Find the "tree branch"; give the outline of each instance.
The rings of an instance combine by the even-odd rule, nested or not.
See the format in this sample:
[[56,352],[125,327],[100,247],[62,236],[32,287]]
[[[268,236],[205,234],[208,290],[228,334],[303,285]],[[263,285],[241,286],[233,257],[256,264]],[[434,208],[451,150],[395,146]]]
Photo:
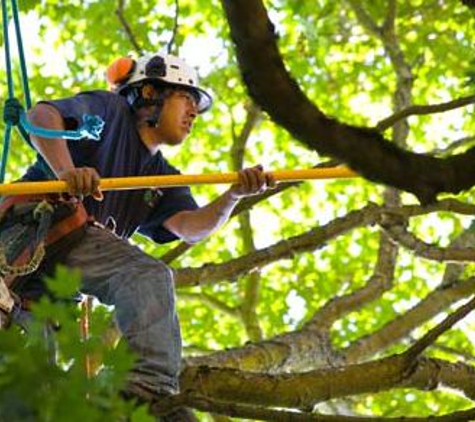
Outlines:
[[274,375],[241,371],[227,368],[197,367],[186,367],[180,378],[180,385],[182,390],[224,401],[231,401],[268,406],[304,409],[331,398],[345,397],[354,394],[373,393],[387,390],[401,383],[405,376],[408,364],[403,354],[370,362],[331,369],[322,369],[296,374]]
[[206,264],[200,267],[175,270],[175,280],[178,287],[208,284],[224,280],[233,280],[245,273],[249,273],[278,260],[291,258],[296,254],[315,250],[324,246],[328,241],[359,227],[382,223],[386,220],[395,217],[405,219],[417,215],[421,215],[437,211],[449,211],[471,215],[475,214],[475,206],[452,200],[444,200],[430,206],[424,207],[419,206],[387,207],[372,205],[367,206],[360,210],[350,212],[346,216],[338,218],[323,226],[317,227],[301,235],[280,241],[273,245],[255,252],[235,259],[222,264]]
[[449,315],[439,324],[427,333],[407,350],[404,354],[408,359],[413,360],[421,354],[432,344],[433,344],[438,337],[453,327],[458,322],[467,316],[475,307],[475,297],[468,302]]
[[388,0],[387,11],[387,13],[384,22],[382,26],[382,32],[383,34],[394,33],[395,31],[395,24],[397,13],[397,0]]
[[176,37],[178,30],[179,25],[178,21],[180,12],[179,1],[180,0],[175,0],[175,15],[174,24],[171,37],[170,40],[167,45],[167,50],[168,54],[172,54],[173,47]]
[[187,292],[179,291],[179,297],[188,300],[196,300],[208,305],[208,306],[234,318],[239,318],[240,315],[237,309],[228,305],[215,297],[211,295],[205,293],[201,293]]
[[442,248],[436,245],[426,243],[408,231],[403,226],[400,225],[396,226],[389,226],[384,227],[385,230],[394,241],[408,249],[414,252],[415,255],[431,260],[443,262],[466,262],[466,263],[475,261],[475,248],[463,247],[465,248],[453,247]]
[[214,401],[204,398],[190,398],[187,402],[188,406],[192,407],[201,411],[214,412],[229,416],[236,418],[242,418],[254,420],[289,422],[368,422],[371,420],[382,422],[430,422],[434,421],[439,422],[459,422],[471,420],[475,415],[475,408],[472,409],[440,416],[417,417],[373,418],[352,416],[330,415],[292,411],[278,410],[242,404],[220,402]]
[[356,362],[366,358],[384,350],[390,345],[408,336],[410,332],[437,315],[442,311],[458,301],[466,297],[475,293],[475,278],[470,278],[462,282],[455,283],[449,287],[440,287],[432,292],[424,299],[411,309],[388,323],[376,332],[360,338],[349,346],[341,351],[348,362]]
[[445,156],[453,152],[459,148],[470,145],[474,140],[475,142],[475,136],[468,136],[454,141],[444,148],[438,148],[430,151],[429,153],[432,155],[438,155]]
[[[377,131],[343,124],[328,117],[305,96],[297,83],[288,73],[277,48],[275,31],[264,6],[262,0],[222,0],[236,48],[237,57],[243,78],[253,99],[275,122],[288,130],[292,135],[310,148],[324,155],[329,155],[344,162],[367,179],[410,192],[417,196],[420,202],[426,204],[434,201],[440,192],[458,193],[475,185],[475,149],[443,159],[407,151],[389,142]],[[410,82],[411,75],[400,75]]]
[[[230,416],[264,420],[300,420],[361,422],[373,420],[393,422],[398,421],[452,421],[456,422],[474,420],[475,408],[438,417],[406,418],[389,418],[347,417],[336,415],[307,414],[282,410],[277,411],[268,407],[293,408],[312,408],[315,402],[327,400],[340,395],[352,395],[368,392],[375,392],[390,388],[415,388],[424,390],[436,388],[440,384],[463,391],[470,398],[475,394],[475,368],[460,363],[456,364],[437,359],[419,358],[414,362],[412,372],[408,375],[400,354],[391,357],[358,365],[353,365],[338,369],[314,371],[294,375],[272,376],[220,368],[202,367],[187,367],[181,375],[180,386],[184,393],[164,399],[143,397],[150,404],[151,412],[154,416],[160,416],[178,407],[186,406],[205,411],[225,414]],[[299,419],[310,417],[314,419]]]
[[118,0],[118,5],[115,13],[123,27],[124,30],[129,40],[133,46],[135,50],[139,55],[143,55],[143,50],[133,33],[133,32],[125,16],[125,0]]
[[379,38],[383,37],[382,36],[382,28],[378,26],[376,22],[372,18],[359,1],[355,0],[347,0],[348,5],[349,4],[356,15],[358,20],[366,30]]
[[[397,254],[397,249],[392,246],[387,240],[381,239],[378,253],[378,258],[373,275],[369,279],[364,287],[344,296],[334,298],[327,303],[304,325],[303,330],[324,329],[331,327],[335,321],[373,301],[392,288],[393,284],[395,261]],[[385,236],[382,232],[381,238]]]
[[446,102],[432,105],[414,105],[404,109],[384,119],[377,123],[376,127],[379,131],[383,131],[393,126],[397,122],[409,116],[416,115],[423,115],[440,113],[466,106],[475,103],[475,94],[470,96],[464,97]]

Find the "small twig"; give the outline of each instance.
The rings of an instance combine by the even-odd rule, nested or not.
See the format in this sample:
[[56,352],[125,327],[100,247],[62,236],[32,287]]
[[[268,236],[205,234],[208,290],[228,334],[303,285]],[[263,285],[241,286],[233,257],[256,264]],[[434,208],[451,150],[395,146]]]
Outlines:
[[466,146],[475,141],[475,136],[469,136],[454,141],[446,147],[444,148],[438,148],[433,150],[428,153],[431,155],[437,155],[442,156],[447,155],[451,153],[457,149],[461,147]]
[[184,299],[195,300],[200,301],[208,306],[228,315],[234,318],[240,318],[239,310],[228,305],[222,301],[211,295],[205,293],[183,292],[183,291],[179,293],[179,297]]
[[475,361],[475,356],[469,353],[464,352],[456,349],[457,348],[450,347],[443,344],[438,343],[434,343],[431,347],[432,348],[452,355],[468,363],[474,363]]
[[387,227],[383,226],[383,228],[393,241],[402,246],[414,252],[415,255],[431,260],[443,262],[475,262],[475,248],[471,247],[449,247],[445,248],[435,245],[427,243],[418,238],[413,234],[406,230],[402,225],[397,226]]
[[383,33],[388,34],[386,33],[394,32],[395,23],[397,14],[397,1],[395,0],[389,0],[388,2],[386,15],[382,28]]
[[118,6],[115,13],[123,27],[128,38],[135,50],[139,55],[143,55],[143,50],[137,41],[129,24],[125,17],[124,11],[125,5],[125,0],[118,0]]
[[359,22],[370,32],[380,38],[382,37],[382,28],[379,26],[377,24],[362,5],[360,1],[354,0],[347,0],[347,2],[353,10],[356,15]]
[[450,329],[458,322],[468,315],[475,307],[475,296],[469,302],[459,308],[447,317],[438,325],[432,329],[413,345],[404,353],[405,357],[409,359],[413,359],[417,357],[426,349],[435,342],[437,338]]
[[379,131],[383,131],[391,127],[400,120],[412,115],[423,115],[439,113],[451,110],[475,103],[475,97],[473,94],[472,96],[464,97],[444,103],[442,103],[431,105],[416,105],[408,107],[384,119],[377,123],[376,127]]
[[174,25],[171,38],[167,45],[167,50],[168,54],[171,54],[178,30],[179,24],[178,22],[180,10],[179,5],[179,0],[175,0],[175,12]]

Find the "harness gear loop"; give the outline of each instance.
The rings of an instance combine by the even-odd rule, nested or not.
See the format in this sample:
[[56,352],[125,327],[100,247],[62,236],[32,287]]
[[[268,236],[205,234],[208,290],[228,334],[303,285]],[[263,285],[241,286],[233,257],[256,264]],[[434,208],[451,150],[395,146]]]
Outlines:
[[43,259],[45,255],[45,249],[44,242],[40,242],[36,248],[32,257],[28,263],[21,265],[12,265],[8,264],[7,260],[4,246],[0,244],[0,273],[10,276],[17,277],[31,274],[32,273],[37,270]]
[[37,270],[45,255],[45,244],[44,240],[47,232],[51,224],[51,221],[54,210],[53,206],[44,200],[37,204],[33,211],[33,217],[36,222],[37,220],[38,227],[36,236],[38,243],[30,260],[23,264],[8,264],[6,249],[4,245],[0,242],[0,273],[4,276],[11,276],[16,277],[30,274]]

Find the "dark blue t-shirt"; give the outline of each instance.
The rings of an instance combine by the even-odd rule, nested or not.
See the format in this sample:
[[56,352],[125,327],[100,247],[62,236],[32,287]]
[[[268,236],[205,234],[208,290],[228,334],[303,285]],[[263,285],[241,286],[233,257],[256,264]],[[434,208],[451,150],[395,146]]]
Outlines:
[[[169,164],[160,151],[153,156],[142,142],[138,133],[134,116],[125,99],[117,94],[104,91],[93,91],[79,94],[71,98],[45,102],[56,108],[62,116],[68,129],[74,129],[81,125],[83,114],[98,115],[104,120],[105,126],[99,141],[85,139],[78,141],[68,141],[68,145],[75,167],[94,167],[102,178],[154,175],[179,174],[178,170]],[[188,187],[177,187],[158,190],[148,189],[104,192],[104,199],[101,203],[89,197],[85,198],[84,204],[89,213],[100,223],[106,224],[109,218],[113,218],[116,224],[116,232],[120,237],[129,238],[136,230],[159,243],[164,243],[177,239],[174,235],[163,227],[163,222],[179,211],[198,209]],[[38,156],[38,161],[29,168],[23,179],[36,181],[55,178],[42,158]]]

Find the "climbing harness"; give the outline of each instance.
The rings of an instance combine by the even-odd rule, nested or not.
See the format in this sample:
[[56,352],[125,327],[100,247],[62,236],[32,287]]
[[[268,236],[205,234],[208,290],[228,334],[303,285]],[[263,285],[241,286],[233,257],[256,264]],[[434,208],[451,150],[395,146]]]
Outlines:
[[[10,148],[12,127],[17,127],[21,135],[28,143],[31,147],[31,143],[28,133],[45,138],[61,138],[71,140],[77,140],[87,138],[95,140],[99,140],[102,131],[104,127],[104,121],[98,116],[84,115],[82,125],[76,130],[52,130],[34,126],[28,120],[24,109],[20,102],[14,95],[14,90],[12,66],[9,35],[8,30],[9,18],[7,0],[1,0],[2,4],[2,15],[4,42],[6,68],[8,92],[8,97],[4,105],[4,112],[3,116],[5,124],[5,131],[4,142],[0,166],[0,184],[5,180],[6,167]],[[14,23],[23,87],[23,92],[27,111],[31,107],[32,103],[28,80],[27,69],[20,26],[18,5],[16,0],[11,0],[11,6]]]
[[[8,325],[16,307],[22,307],[21,299],[12,292],[16,279],[26,278],[37,270],[43,264],[47,249],[68,235],[86,226],[88,216],[82,203],[66,200],[58,195],[39,195],[36,191],[34,195],[20,196],[3,196],[9,194],[4,192],[0,205],[0,328]],[[4,182],[11,141],[12,128],[16,126],[22,136],[31,147],[30,134],[45,138],[61,138],[71,140],[88,139],[99,140],[105,122],[98,116],[84,115],[82,125],[76,130],[53,130],[37,127],[29,122],[24,108],[21,103],[14,95],[13,75],[9,35],[8,29],[9,19],[7,0],[1,0],[2,16],[8,96],[4,105],[3,117],[5,124],[5,134],[0,166],[0,183]],[[24,100],[27,110],[31,108],[32,103],[28,80],[27,69],[21,33],[17,0],[11,0],[10,4],[14,23],[23,89]],[[72,239],[78,236],[67,236]]]
[[[57,195],[30,195],[26,196],[14,196],[4,197],[0,203],[0,314],[0,318],[6,326],[7,316],[11,314],[15,306],[23,307],[21,300],[12,293],[11,288],[15,289],[18,279],[22,283],[42,265],[48,249],[51,255],[58,254],[57,242],[68,237],[69,246],[81,240],[89,218],[82,203],[68,200],[63,200]],[[52,248],[57,248],[53,252]]]

